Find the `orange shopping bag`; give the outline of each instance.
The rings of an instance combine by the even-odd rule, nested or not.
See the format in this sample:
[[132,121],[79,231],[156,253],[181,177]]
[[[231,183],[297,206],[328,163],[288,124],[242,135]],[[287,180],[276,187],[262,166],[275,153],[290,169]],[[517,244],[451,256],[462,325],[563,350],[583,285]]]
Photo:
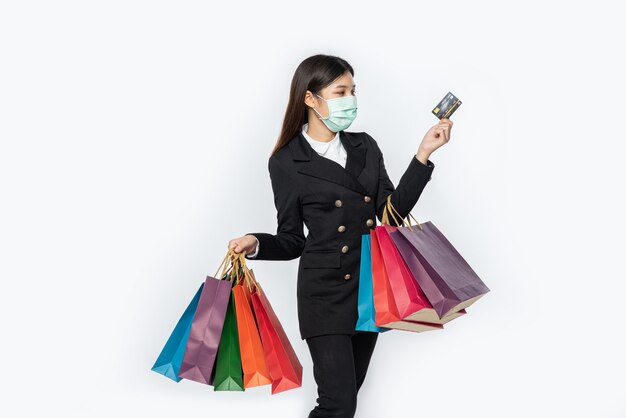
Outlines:
[[244,278],[243,282],[238,284],[233,287],[233,293],[235,301],[241,360],[243,370],[244,384],[245,388],[264,385],[273,383],[267,367],[265,356],[257,324],[252,311],[250,290]]

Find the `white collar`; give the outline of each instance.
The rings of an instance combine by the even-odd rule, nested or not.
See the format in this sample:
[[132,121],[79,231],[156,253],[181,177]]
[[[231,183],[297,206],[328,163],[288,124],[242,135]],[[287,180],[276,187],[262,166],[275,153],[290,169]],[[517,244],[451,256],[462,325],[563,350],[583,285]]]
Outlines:
[[342,145],[339,136],[339,132],[337,132],[335,136],[331,141],[327,142],[317,140],[308,135],[306,131],[308,127],[308,123],[305,123],[302,127],[302,131],[303,135],[307,141],[311,146],[318,154],[323,155],[332,147],[336,153]]

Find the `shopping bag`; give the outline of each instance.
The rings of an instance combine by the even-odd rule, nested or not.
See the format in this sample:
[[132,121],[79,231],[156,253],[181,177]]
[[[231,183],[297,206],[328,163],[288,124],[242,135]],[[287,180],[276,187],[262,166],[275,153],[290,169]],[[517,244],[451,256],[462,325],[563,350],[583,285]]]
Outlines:
[[390,234],[395,232],[398,227],[387,224],[381,226],[377,226],[376,231],[386,272],[394,302],[395,302],[399,316],[406,321],[415,321],[439,324],[444,324],[462,315],[466,311],[460,312],[453,311],[442,318],[440,318],[408,267],[391,237]]
[[[399,226],[396,232],[391,232],[391,237],[407,265],[409,269],[440,318],[459,312],[472,304],[490,290],[454,247],[434,224],[429,221],[420,224],[417,220],[417,226]],[[395,210],[388,197],[388,206],[392,214]]]
[[372,279],[374,295],[375,325],[382,327],[397,329],[416,332],[424,332],[443,328],[443,324],[432,323],[414,320],[403,320],[399,312],[394,296],[391,282],[386,270],[377,231],[379,227],[378,226],[374,229],[370,230],[372,266]]
[[153,366],[151,370],[163,375],[177,382],[181,380],[178,375],[181,365],[192,322],[204,284],[202,283],[186,309],[179,320]]
[[[425,288],[430,289],[429,294],[433,298],[433,294],[437,295],[439,291],[420,262],[418,257],[408,241],[398,230],[389,233],[395,245],[413,276],[418,283],[428,283],[432,288],[427,287]],[[444,323],[464,315],[468,312],[464,308],[457,311],[452,310],[439,320]],[[433,308],[435,311],[438,318],[439,316],[439,312]],[[433,318],[432,322],[437,322]]]
[[422,229],[398,228],[398,238],[401,236],[409,242],[410,248],[419,260],[419,266],[413,263],[413,274],[440,317],[468,307],[490,290],[482,281],[476,273],[436,227],[432,222],[428,221],[421,224]]
[[214,391],[244,391],[243,376],[240,351],[239,345],[238,330],[234,299],[231,291],[221,336],[219,343],[216,360],[214,378],[211,383],[214,387]]
[[383,261],[389,282],[392,295],[400,318],[407,320],[430,322],[438,321],[439,319],[435,311],[415,280],[395,246],[389,234],[397,229],[391,225],[382,225],[375,228],[376,233],[380,247]]
[[[232,287],[231,281],[207,276],[204,284],[193,320],[179,373],[179,377],[205,384],[212,384],[214,373],[215,360],[220,340]],[[230,259],[230,251],[224,260]],[[223,273],[218,277],[224,277]]]
[[255,284],[251,296],[255,315],[260,333],[266,361],[270,375],[272,379],[271,395],[302,386],[302,375],[303,369],[291,344],[263,289],[254,277],[253,270],[246,270]]
[[361,252],[358,297],[358,317],[355,330],[363,331],[378,332],[382,333],[391,330],[388,328],[380,327],[375,324],[375,315],[372,276],[371,238],[370,234],[365,234],[361,236]]
[[261,339],[254,315],[252,311],[250,290],[245,283],[239,283],[233,286],[233,291],[237,321],[237,326],[239,341],[244,384],[245,388],[264,385],[273,383],[266,363]]
[[382,256],[375,229],[371,229],[370,233],[372,268],[372,277],[375,312],[375,324],[379,326],[385,323],[389,323],[401,320],[393,299]]

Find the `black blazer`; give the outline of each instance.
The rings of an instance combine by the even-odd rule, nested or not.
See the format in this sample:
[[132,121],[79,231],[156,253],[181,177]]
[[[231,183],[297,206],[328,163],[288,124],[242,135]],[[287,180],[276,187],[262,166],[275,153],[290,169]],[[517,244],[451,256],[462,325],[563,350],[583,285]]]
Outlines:
[[[337,333],[354,334],[358,313],[358,288],[360,264],[361,236],[376,227],[376,218],[381,219],[387,196],[391,193],[391,202],[404,218],[413,208],[430,178],[435,165],[429,160],[425,166],[413,153],[396,189],[389,178],[384,165],[383,155],[375,140],[368,133],[340,131],[340,139],[347,152],[346,168],[316,153],[300,132],[268,160],[268,165],[277,213],[277,233],[249,232],[259,240],[258,260],[290,260],[300,257],[297,280],[297,294],[299,327],[302,339],[317,335]],[[307,225],[308,235],[304,237],[303,224]]]

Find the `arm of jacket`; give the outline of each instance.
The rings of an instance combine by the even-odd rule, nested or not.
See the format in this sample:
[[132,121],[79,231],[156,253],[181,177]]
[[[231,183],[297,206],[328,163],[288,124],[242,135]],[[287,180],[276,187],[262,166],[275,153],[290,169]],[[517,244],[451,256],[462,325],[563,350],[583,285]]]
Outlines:
[[258,241],[256,252],[245,258],[261,260],[291,260],[299,257],[303,252],[305,240],[303,229],[303,217],[299,190],[292,176],[273,155],[268,162],[268,166],[277,214],[277,233],[273,234],[261,232],[253,232],[245,234],[255,236]]
[[[428,159],[426,165],[419,161],[414,153],[408,166],[401,178],[396,189],[390,180],[385,167],[383,155],[375,140],[368,134],[378,154],[379,172],[378,190],[375,198],[376,206],[376,215],[382,223],[383,210],[387,202],[387,196],[391,194],[391,203],[404,218],[408,217],[409,212],[413,209],[426,185],[430,178],[435,166],[433,162]],[[395,226],[395,222],[389,213],[389,222]]]

